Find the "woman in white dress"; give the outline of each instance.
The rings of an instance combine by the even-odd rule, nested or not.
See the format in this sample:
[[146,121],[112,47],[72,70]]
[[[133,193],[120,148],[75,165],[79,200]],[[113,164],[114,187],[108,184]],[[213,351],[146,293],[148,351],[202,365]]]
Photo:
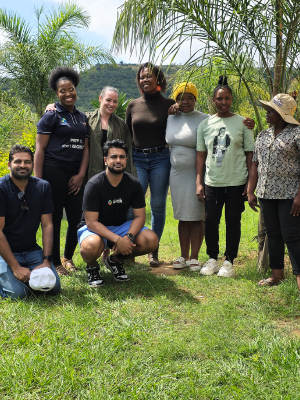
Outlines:
[[166,141],[171,148],[171,154],[170,158],[171,162],[170,184],[172,203],[175,219],[179,220],[178,227],[178,231],[181,251],[181,255],[173,262],[173,268],[179,269],[189,266],[192,271],[200,270],[201,266],[198,260],[198,254],[200,250],[204,235],[204,204],[198,201],[196,194],[196,151],[197,129],[199,124],[210,116],[194,109],[198,94],[197,89],[193,83],[188,83],[184,82],[177,86],[172,96],[176,101],[179,107],[179,111],[177,115],[170,115],[167,120],[166,137]]

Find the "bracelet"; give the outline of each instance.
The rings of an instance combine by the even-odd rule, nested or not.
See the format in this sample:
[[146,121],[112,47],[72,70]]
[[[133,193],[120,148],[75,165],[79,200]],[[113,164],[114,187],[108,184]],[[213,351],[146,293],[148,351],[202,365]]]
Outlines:
[[118,241],[122,238],[121,237],[120,235],[119,237],[115,244],[117,245]]

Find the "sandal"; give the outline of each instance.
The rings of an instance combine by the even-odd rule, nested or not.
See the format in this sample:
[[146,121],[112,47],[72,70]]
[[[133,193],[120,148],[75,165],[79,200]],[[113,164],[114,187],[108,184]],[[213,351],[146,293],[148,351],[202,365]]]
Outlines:
[[196,272],[194,271],[200,271],[201,269],[201,264],[198,260],[194,259],[190,259],[192,260],[186,261],[187,266],[191,267],[190,268],[190,271]]
[[276,281],[273,280],[273,278],[269,278],[265,279],[262,279],[262,280],[258,282],[258,286],[264,287],[262,286],[265,286],[270,287],[280,285],[278,284],[282,283],[282,280]]
[[61,259],[62,265],[65,269],[70,271],[73,272],[78,270],[74,263],[73,263],[72,259],[67,259],[63,257]]
[[70,272],[62,265],[58,265],[54,266],[58,275],[62,276],[66,276],[70,275]]
[[182,257],[178,257],[173,263],[173,269],[181,269],[187,267],[187,265],[186,260]]

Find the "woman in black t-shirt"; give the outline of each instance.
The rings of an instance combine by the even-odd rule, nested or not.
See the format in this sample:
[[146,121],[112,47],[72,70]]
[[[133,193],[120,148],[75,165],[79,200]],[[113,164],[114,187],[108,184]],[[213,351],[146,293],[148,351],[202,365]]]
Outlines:
[[[67,269],[72,270],[76,269],[72,259],[77,243],[77,226],[81,217],[83,190],[83,183],[89,160],[88,130],[87,117],[75,108],[75,102],[77,97],[76,88],[80,79],[79,74],[71,68],[65,67],[59,67],[52,71],[49,81],[50,88],[55,91],[59,100],[55,105],[56,110],[45,113],[37,125],[36,151],[34,172],[35,176],[47,180],[51,186],[55,211],[53,215],[53,263],[59,274],[68,275]],[[68,224],[64,254],[64,258],[60,259],[60,228],[64,208],[65,208]]]

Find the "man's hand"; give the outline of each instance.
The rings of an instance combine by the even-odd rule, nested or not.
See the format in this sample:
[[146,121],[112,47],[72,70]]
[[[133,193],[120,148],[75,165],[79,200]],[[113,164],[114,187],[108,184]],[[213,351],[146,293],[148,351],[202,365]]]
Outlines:
[[290,213],[291,214],[294,216],[299,216],[300,210],[300,195],[297,194],[293,201],[293,203]]
[[79,175],[75,175],[71,177],[68,183],[68,194],[70,194],[74,193],[75,196],[78,192],[79,192],[82,185],[83,184],[84,176]]
[[29,269],[24,267],[19,266],[18,268],[12,271],[15,277],[20,281],[24,282],[28,282],[30,278],[30,273],[31,273]]
[[131,242],[129,238],[126,236],[119,238],[116,244],[113,248],[113,249],[115,248],[113,255],[116,255],[121,253],[123,255],[130,255],[132,252],[132,248],[136,246],[135,244]]
[[256,212],[258,212],[258,211],[256,207],[260,208],[259,207],[259,206],[257,202],[257,198],[255,194],[249,194],[248,192],[248,202],[250,207]]
[[197,185],[196,192],[197,198],[199,201],[204,203],[205,201],[205,195],[204,186],[200,184],[201,185]]
[[45,259],[42,264],[39,265],[33,269],[33,270],[42,268],[47,267],[51,269],[51,263],[49,262],[50,261]]
[[244,119],[243,122],[243,123],[247,128],[252,130],[253,128],[254,130],[255,125],[255,121],[252,119],[248,117]]

